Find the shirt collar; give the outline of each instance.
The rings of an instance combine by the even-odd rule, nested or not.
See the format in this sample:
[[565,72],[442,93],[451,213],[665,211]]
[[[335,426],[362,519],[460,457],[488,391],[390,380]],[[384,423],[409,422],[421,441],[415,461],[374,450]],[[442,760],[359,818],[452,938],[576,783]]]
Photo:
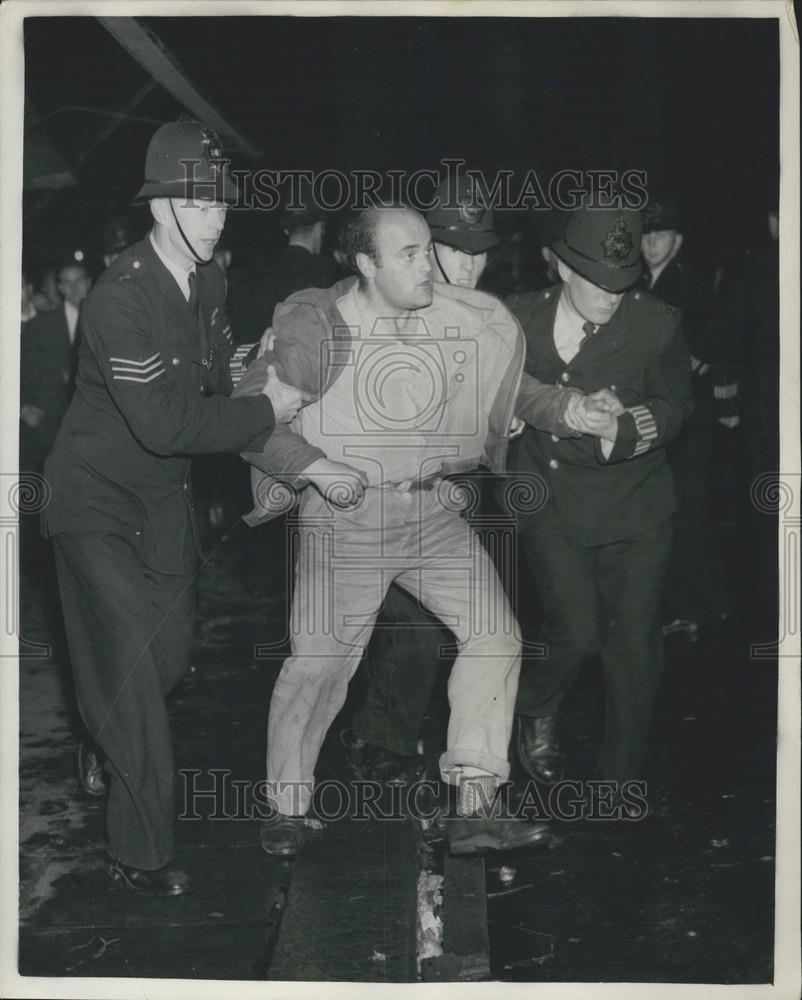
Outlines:
[[157,256],[175,279],[184,296],[187,301],[189,300],[189,282],[188,278],[190,273],[195,273],[196,267],[194,261],[188,269],[168,258],[158,246],[151,231],[149,238],[152,246]]

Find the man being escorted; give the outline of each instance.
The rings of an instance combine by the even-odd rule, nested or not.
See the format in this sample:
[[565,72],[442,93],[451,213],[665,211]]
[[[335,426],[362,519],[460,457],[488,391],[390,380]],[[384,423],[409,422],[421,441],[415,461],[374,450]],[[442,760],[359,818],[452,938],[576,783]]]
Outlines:
[[673,484],[665,449],[691,411],[689,354],[680,332],[680,312],[643,292],[630,290],[640,276],[641,214],[630,210],[581,208],[572,214],[563,236],[553,243],[563,286],[514,298],[508,303],[522,325],[527,343],[527,372],[545,382],[575,387],[609,402],[609,413],[572,413],[567,416],[584,436],[565,440],[529,426],[512,450],[509,469],[544,477],[550,499],[541,511],[520,521],[519,543],[536,582],[545,612],[543,635],[548,655],[523,669],[516,703],[518,755],[527,773],[540,782],[555,783],[562,775],[556,744],[556,713],[585,659],[600,653],[606,684],[605,735],[597,758],[601,778],[622,783],[639,776],[647,745],[652,710],[664,661],[659,609],[675,504]]
[[[576,393],[531,381],[519,397],[524,345],[518,324],[501,303],[482,292],[433,282],[432,237],[422,215],[404,206],[365,210],[343,233],[343,250],[359,279],[348,278],[326,291],[309,289],[279,305],[274,318],[275,343],[246,375],[237,392],[243,392],[271,359],[283,378],[315,397],[300,413],[292,434],[285,430],[262,450],[244,456],[267,473],[301,486],[312,483],[301,499],[291,651],[274,687],[268,722],[268,780],[277,812],[261,826],[262,847],[270,854],[294,855],[304,842],[318,755],[327,731],[340,709],[390,583],[397,583],[443,621],[455,634],[458,652],[447,687],[451,709],[446,750],[439,761],[443,780],[457,787],[457,816],[449,821],[449,845],[453,853],[541,846],[551,840],[548,826],[496,814],[486,806],[509,773],[507,754],[521,653],[516,623],[494,567],[479,539],[459,511],[442,476],[475,468],[481,460],[501,472],[514,408],[533,423],[550,425],[556,433],[571,433],[563,418]],[[249,523],[269,515],[271,490],[256,490],[257,508]]]
[[[191,648],[198,553],[189,483],[190,455],[262,447],[278,422],[291,420],[301,403],[301,392],[281,384],[269,370],[254,398],[228,400],[239,369],[223,305],[223,275],[210,261],[236,191],[225,169],[217,136],[200,122],[180,122],[162,126],[151,139],[145,165],[146,180],[137,198],[149,200],[155,225],[149,235],[120,254],[102,276],[84,306],[77,389],[45,468],[53,498],[44,515],[44,531],[54,538],[59,584],[79,706],[88,730],[101,749],[110,778],[107,819],[109,877],[135,891],[162,896],[179,895],[191,888],[187,874],[167,867],[173,856],[173,761],[165,698],[185,672]],[[80,754],[82,767],[95,758]]]
[[[451,635],[400,588],[392,586],[385,599],[383,611],[385,621],[375,631],[368,651],[370,680],[365,702],[354,716],[353,729],[341,733],[349,764],[358,778],[402,783],[417,773],[420,763],[417,750],[424,719],[441,666],[441,649],[451,646]],[[433,242],[433,281],[475,289],[487,265],[488,251],[498,244],[492,209],[485,207],[474,187],[467,179],[461,178],[454,186],[446,179],[435,191],[435,205],[426,215]]]

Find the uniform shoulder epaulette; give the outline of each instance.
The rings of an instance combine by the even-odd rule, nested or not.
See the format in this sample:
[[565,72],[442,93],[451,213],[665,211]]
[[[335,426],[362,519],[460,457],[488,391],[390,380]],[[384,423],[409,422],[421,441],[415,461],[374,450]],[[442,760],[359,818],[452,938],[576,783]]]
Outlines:
[[530,310],[536,309],[551,302],[559,290],[559,287],[555,288],[550,288],[528,292],[518,292],[510,296],[505,300],[508,307],[526,307]]
[[136,277],[143,267],[143,263],[139,257],[135,257],[129,261],[125,262],[125,266],[122,266],[116,276],[118,282],[128,281]]
[[677,308],[660,299],[648,291],[638,289],[632,293],[632,300],[643,308],[664,315],[674,315],[678,313]]

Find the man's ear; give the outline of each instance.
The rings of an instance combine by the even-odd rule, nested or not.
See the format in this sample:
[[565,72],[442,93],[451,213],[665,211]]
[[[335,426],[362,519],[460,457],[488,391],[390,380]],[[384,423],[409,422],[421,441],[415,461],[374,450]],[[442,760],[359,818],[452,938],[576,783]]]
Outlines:
[[556,263],[560,279],[566,282],[572,273],[571,269],[559,258],[557,258]]
[[149,203],[150,210],[153,217],[156,222],[162,225],[166,225],[169,221],[170,215],[168,203],[169,199],[165,198],[152,198]]
[[675,237],[675,247],[674,252],[675,254],[679,252],[682,246],[683,240],[683,234],[677,233]]
[[359,271],[365,278],[372,279],[375,275],[377,269],[377,265],[375,261],[370,255],[363,253],[356,253],[355,262]]

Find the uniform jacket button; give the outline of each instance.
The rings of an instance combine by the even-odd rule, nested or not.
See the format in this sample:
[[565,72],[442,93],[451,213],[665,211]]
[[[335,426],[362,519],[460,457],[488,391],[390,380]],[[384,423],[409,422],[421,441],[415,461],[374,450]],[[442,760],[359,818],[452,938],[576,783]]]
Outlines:
[[557,442],[560,440],[558,436],[553,434],[551,436],[551,440],[556,443]]
[[555,459],[553,458],[549,460],[549,467],[554,470],[558,469],[559,467],[559,462]]
[[173,366],[178,366],[180,363],[180,359],[176,357],[173,357],[171,362]]
[[563,372],[560,377],[562,382],[566,382],[570,381],[570,374],[567,372]]

